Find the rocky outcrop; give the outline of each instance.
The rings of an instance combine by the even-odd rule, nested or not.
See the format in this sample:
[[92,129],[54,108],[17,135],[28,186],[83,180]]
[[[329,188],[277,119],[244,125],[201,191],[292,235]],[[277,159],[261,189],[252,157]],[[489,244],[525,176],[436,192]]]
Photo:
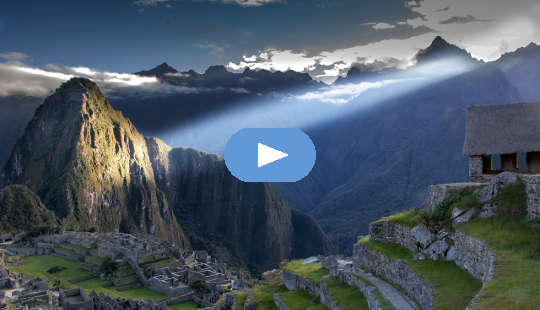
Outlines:
[[[400,226],[400,229],[393,229],[385,231],[386,236],[379,234],[370,234],[370,240],[386,242],[403,245],[404,244],[416,244],[414,249],[409,248],[415,253],[415,259],[445,259],[453,262],[458,266],[466,270],[475,278],[485,282],[489,281],[493,277],[494,261],[494,254],[489,250],[486,243],[470,237],[459,231],[451,232],[443,229],[436,233],[433,232],[423,225],[418,225],[411,229],[403,225],[389,223],[387,226]],[[462,216],[457,216],[457,220],[466,216],[470,218],[470,214],[475,212],[466,211],[468,212],[461,212]],[[396,234],[394,237],[390,234]]]
[[[24,135],[13,149],[11,156],[0,176],[0,186],[12,184],[25,184],[40,197],[46,207],[55,212],[66,229],[76,230],[94,228],[100,231],[114,231],[151,234],[184,247],[192,246],[211,250],[215,256],[247,265],[252,271],[260,272],[277,266],[282,259],[298,256],[307,256],[326,252],[332,247],[312,218],[297,220],[301,217],[291,210],[269,183],[241,183],[229,173],[221,157],[186,148],[171,148],[158,139],[142,136],[129,120],[112,108],[95,83],[86,79],[76,78],[65,83],[38,108]],[[293,251],[293,246],[306,243],[300,251]],[[311,235],[302,235],[303,230],[311,231]],[[302,224],[296,230],[294,223]]]
[[407,294],[416,300],[423,309],[429,309],[433,306],[434,293],[432,287],[420,276],[412,271],[408,264],[403,259],[392,259],[379,252],[369,249],[361,243],[356,243],[353,248],[353,261],[355,266],[364,268],[370,270],[377,276],[400,287],[407,292]]

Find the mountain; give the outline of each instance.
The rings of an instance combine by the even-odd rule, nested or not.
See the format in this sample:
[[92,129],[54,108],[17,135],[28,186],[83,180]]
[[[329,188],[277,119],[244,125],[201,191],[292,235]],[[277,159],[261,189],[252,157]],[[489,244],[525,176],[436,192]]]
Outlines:
[[162,77],[167,75],[168,74],[174,74],[178,73],[178,71],[170,66],[165,62],[157,66],[152,69],[135,73],[136,74],[142,76],[151,76]]
[[283,94],[301,89],[316,89],[320,85],[306,73],[300,73],[289,70],[285,72],[272,72],[265,70],[246,70],[241,73],[230,72],[223,65],[211,66],[202,74],[193,71],[179,72],[165,63],[149,70],[135,73],[144,76],[154,76],[164,83],[177,87],[176,91],[155,96],[127,96],[117,95],[111,98],[111,104],[117,109],[121,110],[144,133],[158,136],[197,120],[210,114],[216,114],[225,110],[257,103],[266,100],[271,100],[274,93]]
[[[24,184],[39,196],[44,205],[58,216],[64,228],[77,230],[93,228],[99,231],[141,232],[155,235],[186,247],[206,248],[216,255],[245,266],[256,272],[277,266],[282,259],[296,256],[307,256],[331,251],[332,247],[314,220],[297,220],[303,216],[291,210],[269,183],[241,183],[228,172],[221,158],[191,149],[169,147],[157,138],[144,137],[122,113],[113,109],[94,82],[76,77],[65,83],[39,107],[21,139],[17,142],[1,175],[0,185]],[[294,251],[293,246],[299,243],[307,244],[304,251]],[[315,232],[310,236],[302,235],[303,230]]]
[[479,61],[473,58],[470,53],[463,49],[459,48],[459,47],[448,42],[440,36],[437,36],[428,47],[419,51],[415,56],[415,59],[419,65],[420,64],[436,60],[448,58],[458,58],[470,62],[475,63],[479,63]]
[[45,226],[54,227],[58,225],[58,221],[54,213],[45,207],[38,196],[27,187],[23,185],[11,185],[4,188],[0,189],[0,231],[5,232],[20,232],[44,225]]
[[525,47],[520,48],[513,52],[507,53],[492,64],[502,71],[507,79],[519,92],[524,101],[533,102],[540,100],[540,88],[538,87],[540,79],[540,45],[532,43]]
[[155,234],[165,239],[187,246],[188,242],[169,207],[163,194],[156,186],[144,138],[126,118],[112,108],[94,83],[84,79],[73,79],[65,83],[38,108],[33,118],[28,125],[23,136],[14,147],[2,174],[2,184],[25,184],[41,197],[44,204],[61,218],[68,229],[82,229],[93,228],[104,230],[138,231]]

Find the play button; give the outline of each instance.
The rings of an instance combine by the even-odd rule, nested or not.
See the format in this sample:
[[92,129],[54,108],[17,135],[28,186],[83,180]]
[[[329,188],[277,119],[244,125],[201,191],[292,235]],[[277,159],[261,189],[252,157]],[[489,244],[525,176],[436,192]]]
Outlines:
[[302,179],[310,172],[315,162],[316,155],[315,148],[309,136],[299,129],[287,128],[247,128],[239,131],[230,138],[225,149],[224,156],[226,165],[232,175],[244,182],[294,182]]
[[258,143],[258,167],[261,167],[281,159],[288,156],[288,154],[275,149],[261,143]]

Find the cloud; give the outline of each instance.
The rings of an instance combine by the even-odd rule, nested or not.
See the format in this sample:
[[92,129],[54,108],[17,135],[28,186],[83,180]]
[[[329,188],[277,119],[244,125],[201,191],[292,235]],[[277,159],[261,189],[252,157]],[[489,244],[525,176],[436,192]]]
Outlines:
[[403,69],[413,64],[411,60],[418,50],[427,46],[433,39],[433,35],[429,33],[405,39],[391,39],[330,51],[323,51],[318,54],[311,56],[304,52],[296,52],[291,50],[265,49],[260,51],[253,55],[247,56],[245,54],[239,62],[229,62],[227,66],[233,70],[238,71],[248,68],[254,70],[262,69],[280,71],[292,70],[300,72],[307,72],[313,77],[328,83],[332,83],[339,75],[345,75],[349,68],[353,65],[366,64],[376,64],[377,67],[383,63],[389,64],[390,58],[397,68]]
[[209,50],[209,54],[214,56],[217,57],[223,57],[226,49],[230,46],[226,44],[221,46],[213,43],[206,43],[204,44],[199,44],[196,46],[202,49],[207,49]]
[[21,61],[30,57],[27,54],[18,52],[8,52],[6,53],[0,53],[0,58],[5,60],[8,61]]
[[285,0],[195,0],[198,1],[202,1],[200,2],[206,1],[215,2],[219,2],[227,4],[234,4],[239,5],[245,7],[257,7],[272,3],[276,3],[285,2]]
[[439,24],[451,24],[455,23],[460,24],[465,24],[475,22],[488,22],[493,20],[491,20],[485,19],[487,20],[478,19],[475,17],[471,15],[468,15],[464,16],[453,16],[448,19],[439,22]]
[[380,22],[381,23],[376,23],[371,27],[376,30],[392,29],[396,27],[397,26],[388,23]]
[[200,88],[170,85],[170,84],[160,82],[156,77],[140,76],[133,74],[104,71],[100,71],[86,67],[80,66],[76,67],[62,66],[51,64],[46,65],[45,69],[32,67],[22,63],[15,63],[7,62],[5,63],[0,63],[0,96],[4,96],[20,94],[39,97],[43,97],[49,94],[63,82],[73,77],[86,77],[96,82],[100,87],[104,93],[111,97],[120,96],[159,96],[177,93],[190,94],[212,91],[216,91],[217,89]]
[[134,2],[135,5],[140,6],[155,6],[159,4],[164,4],[169,2],[172,0],[138,0]]
[[540,42],[540,3],[536,0],[516,0],[512,1],[502,0],[422,0],[406,5],[417,17],[408,19],[407,23],[413,27],[428,27],[436,31],[450,42],[458,42],[460,46],[468,50],[474,57],[488,61],[497,59],[501,55],[499,51],[502,43],[510,50],[514,50],[531,42]]
[[313,100],[325,103],[342,104],[346,103],[356,98],[367,90],[379,88],[392,84],[400,82],[400,80],[383,80],[385,81],[352,83],[328,86],[316,91],[312,91],[295,97],[296,99],[303,100]]

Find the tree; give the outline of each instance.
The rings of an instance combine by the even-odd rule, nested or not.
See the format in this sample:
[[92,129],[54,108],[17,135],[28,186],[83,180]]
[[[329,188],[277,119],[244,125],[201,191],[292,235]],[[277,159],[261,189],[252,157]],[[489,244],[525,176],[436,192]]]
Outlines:
[[117,269],[118,269],[118,264],[112,259],[113,258],[109,256],[107,257],[106,257],[100,266],[99,270],[107,276],[112,276]]
[[59,291],[62,287],[63,286],[61,281],[59,279],[55,278],[52,282],[51,284],[51,288],[55,291]]
[[201,294],[205,292],[207,290],[208,286],[205,280],[201,279],[202,280],[197,280],[193,282],[188,286],[196,292],[196,293]]

